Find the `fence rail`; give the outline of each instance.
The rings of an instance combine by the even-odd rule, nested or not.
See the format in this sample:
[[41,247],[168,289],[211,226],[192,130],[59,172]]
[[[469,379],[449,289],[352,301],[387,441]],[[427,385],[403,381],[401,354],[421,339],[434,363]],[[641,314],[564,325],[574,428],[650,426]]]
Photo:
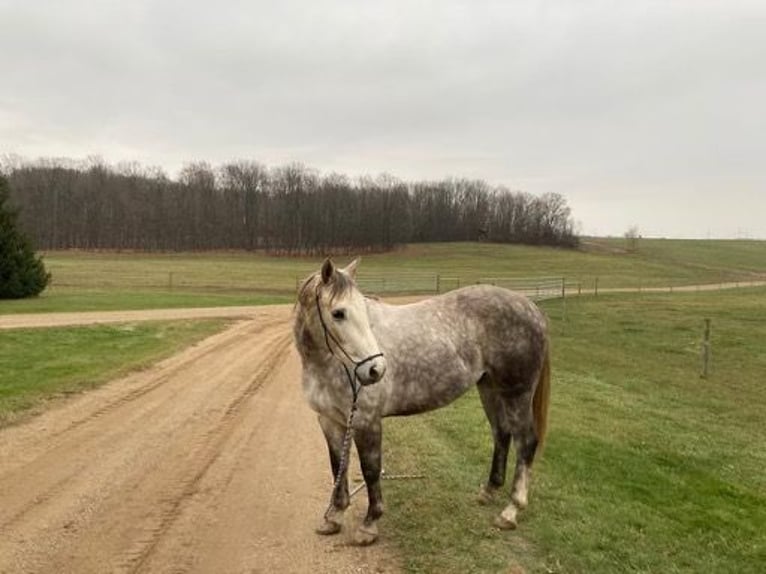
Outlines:
[[413,294],[442,293],[469,285],[478,284],[494,285],[520,292],[534,299],[543,299],[559,297],[564,294],[565,280],[561,277],[464,277],[436,274],[379,275],[381,276],[361,275],[356,281],[363,292],[374,294]]

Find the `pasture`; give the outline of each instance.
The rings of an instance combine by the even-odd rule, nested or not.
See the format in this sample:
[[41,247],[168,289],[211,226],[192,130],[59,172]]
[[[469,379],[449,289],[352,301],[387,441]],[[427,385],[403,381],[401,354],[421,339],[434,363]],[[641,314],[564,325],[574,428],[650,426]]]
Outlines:
[[[519,530],[511,534],[494,531],[489,522],[501,506],[487,508],[475,505],[475,494],[488,469],[491,446],[488,426],[475,391],[454,405],[426,416],[387,420],[384,465],[389,473],[426,474],[427,480],[385,482],[387,509],[386,530],[402,548],[410,572],[507,572],[511,563],[528,572],[762,572],[766,554],[766,432],[763,420],[766,395],[763,379],[766,368],[766,289],[731,292],[640,296],[613,295],[569,301],[565,321],[560,301],[545,301],[553,332],[553,376],[551,424],[547,445],[533,472],[529,509],[522,515]],[[713,320],[713,351],[712,376],[700,379],[700,345],[704,316]]]
[[[598,277],[599,288],[670,286],[750,280],[766,277],[766,241],[696,241],[641,239],[636,253],[624,251],[624,240],[586,241],[580,250],[480,243],[443,243],[407,245],[395,252],[364,255],[359,279],[372,291],[434,291],[437,286],[436,275],[440,276],[442,290],[478,281],[488,281],[500,277],[564,277],[572,289],[577,284],[592,290]],[[76,252],[47,252],[44,262],[53,275],[53,285],[37,299],[18,301],[0,301],[0,313],[160,308],[173,307],[263,304],[292,302],[297,281],[318,267],[322,258],[280,258],[245,252],[149,254],[148,253]]]

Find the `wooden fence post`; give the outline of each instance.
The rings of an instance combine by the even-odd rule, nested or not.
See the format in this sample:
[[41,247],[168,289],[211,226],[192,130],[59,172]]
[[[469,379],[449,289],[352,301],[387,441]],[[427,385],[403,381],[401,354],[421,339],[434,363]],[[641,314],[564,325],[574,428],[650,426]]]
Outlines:
[[702,346],[702,367],[701,378],[707,378],[709,375],[710,352],[711,348],[710,342],[711,328],[711,319],[706,317]]

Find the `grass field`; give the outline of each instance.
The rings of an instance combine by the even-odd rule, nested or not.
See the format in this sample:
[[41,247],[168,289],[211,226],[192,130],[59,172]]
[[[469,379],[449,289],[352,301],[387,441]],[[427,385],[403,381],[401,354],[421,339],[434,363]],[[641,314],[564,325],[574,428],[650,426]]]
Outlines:
[[177,351],[221,329],[227,323],[217,320],[200,321],[149,322],[65,328],[0,330],[0,427],[16,420],[25,413],[33,412],[50,399],[89,389],[118,376],[156,361]]
[[[723,274],[749,272],[763,275],[765,263],[764,241],[752,240],[688,240],[666,239],[639,239],[634,257],[682,268],[695,268]],[[584,242],[583,248],[595,253],[609,251],[619,254],[627,247],[626,239],[589,239]]]
[[[766,241],[694,241],[641,239],[637,253],[624,252],[624,240],[588,240],[578,251],[541,247],[470,243],[412,244],[394,252],[364,256],[359,276],[371,291],[402,290],[432,290],[436,287],[435,275],[440,274],[442,289],[500,277],[565,277],[569,284],[579,283],[586,289],[592,289],[598,277],[600,288],[678,285],[747,280],[766,277]],[[35,312],[66,310],[129,309],[166,307],[263,304],[292,301],[297,281],[319,267],[322,258],[279,258],[246,253],[155,254],[70,252],[52,252],[45,255],[45,262],[53,277],[53,286],[38,299],[12,302],[0,301],[0,313]],[[401,287],[390,289],[398,277]],[[338,257],[344,264],[349,257]]]
[[[489,430],[475,391],[446,409],[423,416],[385,421],[385,466],[390,473],[426,473],[428,480],[392,481],[384,484],[387,505],[386,531],[403,549],[411,572],[507,572],[511,563],[528,572],[762,572],[766,559],[766,431],[763,418],[766,405],[766,346],[766,291],[762,289],[704,294],[602,297],[568,301],[565,321],[561,301],[544,303],[553,325],[553,385],[549,442],[533,473],[530,507],[516,532],[500,533],[489,524],[502,505],[486,508],[474,504],[474,496],[488,469],[491,446]],[[713,367],[710,379],[700,379],[700,343],[704,316],[713,319]]]

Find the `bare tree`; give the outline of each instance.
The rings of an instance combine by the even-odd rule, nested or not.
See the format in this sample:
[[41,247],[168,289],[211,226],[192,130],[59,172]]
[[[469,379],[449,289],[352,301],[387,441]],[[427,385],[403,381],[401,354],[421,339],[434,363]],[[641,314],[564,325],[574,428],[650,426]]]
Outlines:
[[638,251],[639,241],[641,237],[638,225],[631,225],[628,229],[624,234],[626,241],[626,247],[627,251],[633,253]]
[[159,250],[260,249],[275,253],[294,254],[386,250],[403,243],[430,241],[486,241],[573,246],[578,244],[569,208],[562,196],[555,194],[534,195],[491,186],[481,180],[452,179],[406,182],[388,175],[351,179],[341,174],[323,175],[296,163],[271,169],[252,161],[231,162],[216,168],[202,161],[185,165],[176,181],[171,179],[160,169],[127,162],[114,167],[94,156],[81,163],[62,159],[28,162],[10,156],[3,159],[2,169],[9,174],[14,204],[22,208],[19,224],[41,248],[130,249]]

